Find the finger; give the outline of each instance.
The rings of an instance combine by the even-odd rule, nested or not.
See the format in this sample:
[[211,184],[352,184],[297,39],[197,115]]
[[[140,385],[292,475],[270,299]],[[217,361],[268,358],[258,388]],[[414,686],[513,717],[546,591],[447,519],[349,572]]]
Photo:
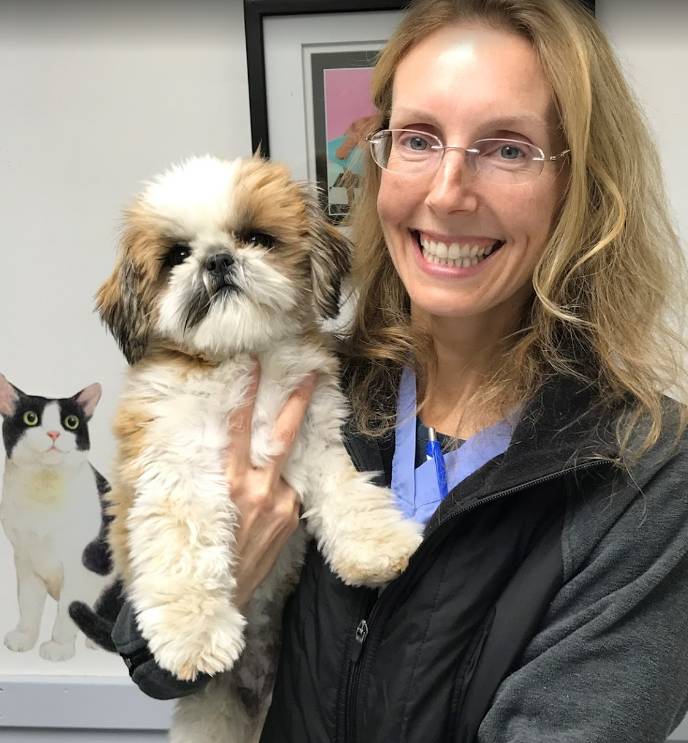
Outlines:
[[316,372],[311,372],[304,380],[290,395],[280,413],[274,425],[272,434],[273,440],[279,447],[279,452],[273,459],[274,464],[272,481],[275,482],[280,475],[282,465],[288,456],[298,433],[313,393],[317,377]]
[[256,396],[260,378],[260,367],[257,360],[247,389],[244,404],[232,412],[229,417],[230,443],[227,459],[227,469],[230,477],[245,472],[250,464],[251,427]]

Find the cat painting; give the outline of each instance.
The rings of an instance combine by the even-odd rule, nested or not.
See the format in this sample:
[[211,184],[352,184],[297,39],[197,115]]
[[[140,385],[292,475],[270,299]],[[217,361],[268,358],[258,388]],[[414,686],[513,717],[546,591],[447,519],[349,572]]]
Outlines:
[[77,629],[69,614],[69,604],[76,599],[91,606],[105,585],[104,575],[112,570],[105,540],[108,520],[103,514],[103,495],[110,489],[107,482],[88,461],[90,443],[88,425],[101,395],[101,386],[95,382],[71,397],[54,399],[24,393],[0,374],[0,414],[3,418],[2,433],[6,457],[0,514],[0,521],[13,549],[16,570],[19,623],[4,636],[4,645],[12,651],[21,652],[33,649],[38,639],[46,599],[49,594],[58,604],[51,638],[40,645],[39,653],[45,660],[65,661],[74,655]]

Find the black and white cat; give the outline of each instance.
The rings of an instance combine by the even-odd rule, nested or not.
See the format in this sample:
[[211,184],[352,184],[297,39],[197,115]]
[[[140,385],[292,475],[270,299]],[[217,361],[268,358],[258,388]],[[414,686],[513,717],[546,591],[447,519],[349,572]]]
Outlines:
[[2,498],[0,502],[0,521],[13,548],[16,569],[19,618],[16,628],[5,635],[4,642],[7,648],[19,653],[35,647],[40,629],[46,597],[50,595],[58,604],[51,639],[41,644],[39,651],[43,658],[54,661],[70,659],[74,654],[77,629],[68,612],[70,602],[77,599],[91,606],[107,582],[102,576],[112,570],[105,540],[108,519],[102,515],[103,496],[109,489],[108,483],[88,461],[90,444],[88,423],[101,396],[101,386],[95,382],[69,398],[53,399],[25,394],[0,374],[0,414],[3,418],[2,431],[6,457]]

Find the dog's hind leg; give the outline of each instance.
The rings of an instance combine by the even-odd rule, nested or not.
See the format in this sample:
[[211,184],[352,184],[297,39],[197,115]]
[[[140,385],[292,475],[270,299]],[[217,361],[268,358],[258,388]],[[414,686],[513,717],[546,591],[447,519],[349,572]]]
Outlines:
[[169,737],[169,743],[258,743],[267,708],[269,696],[258,709],[249,710],[243,702],[230,673],[217,676],[201,691],[177,702]]

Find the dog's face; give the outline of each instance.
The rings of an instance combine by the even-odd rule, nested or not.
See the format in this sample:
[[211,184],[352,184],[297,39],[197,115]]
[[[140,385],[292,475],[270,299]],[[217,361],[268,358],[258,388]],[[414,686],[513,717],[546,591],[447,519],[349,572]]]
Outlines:
[[97,310],[118,341],[130,364],[141,359],[151,339],[169,340],[187,352],[219,357],[238,351],[256,352],[313,321],[314,313],[330,318],[337,314],[341,278],[349,269],[350,248],[344,237],[327,222],[308,187],[291,181],[285,167],[255,157],[227,162],[208,156],[186,161],[155,178],[127,212],[124,233],[115,270],[97,294]]

